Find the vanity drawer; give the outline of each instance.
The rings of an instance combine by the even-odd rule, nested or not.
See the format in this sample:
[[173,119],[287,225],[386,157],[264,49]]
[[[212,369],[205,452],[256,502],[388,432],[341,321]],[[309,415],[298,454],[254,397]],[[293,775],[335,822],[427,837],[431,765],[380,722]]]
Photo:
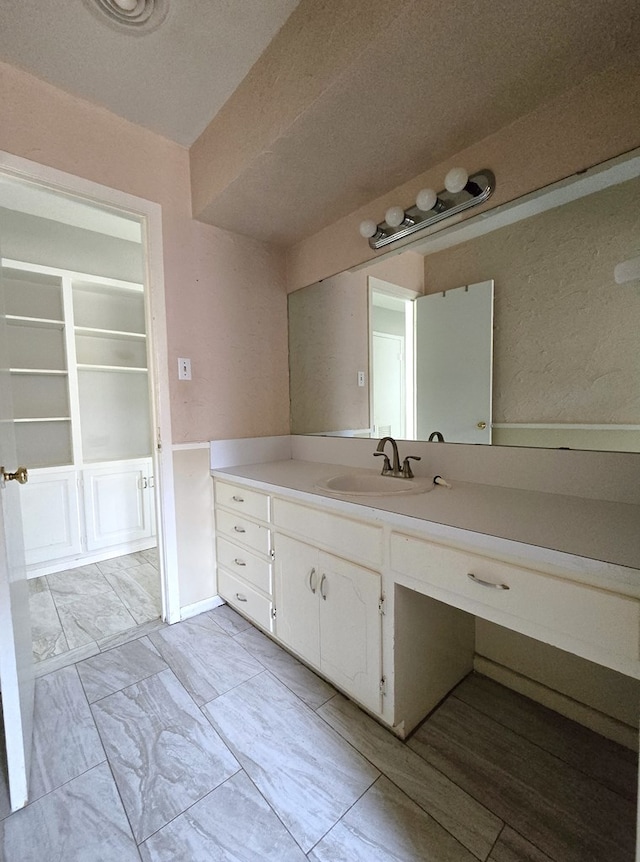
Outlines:
[[269,557],[271,549],[271,534],[269,529],[246,518],[240,514],[236,514],[220,509],[216,509],[216,524],[218,532],[231,538],[235,541]]
[[216,504],[257,519],[265,521],[269,521],[269,496],[265,494],[242,487],[215,480],[215,496]]
[[248,582],[257,588],[270,595],[272,591],[272,578],[271,574],[272,568],[271,564],[267,561],[230,542],[223,538],[219,537],[216,542],[218,564],[223,566],[243,580]]
[[267,631],[273,632],[272,601],[259,593],[250,586],[226,571],[224,568],[218,568],[218,594],[227,601],[229,605]]
[[[640,659],[640,601],[534,571],[392,532],[390,547],[391,567],[397,572],[436,589],[424,591],[438,599],[443,590],[442,600],[478,615],[567,649],[577,641],[634,661]],[[544,635],[549,631],[557,633],[553,638]],[[517,626],[513,620],[522,620],[524,625]],[[593,655],[582,652],[588,659]]]
[[381,567],[383,556],[382,550],[383,532],[381,527],[352,520],[343,516],[290,502],[276,497],[272,504],[274,525],[301,538],[307,543],[316,544],[342,557],[366,564],[377,570]]

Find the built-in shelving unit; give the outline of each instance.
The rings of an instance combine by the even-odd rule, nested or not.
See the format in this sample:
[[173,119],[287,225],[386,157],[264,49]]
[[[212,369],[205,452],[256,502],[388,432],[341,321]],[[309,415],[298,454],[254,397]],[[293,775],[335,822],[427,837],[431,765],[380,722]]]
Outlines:
[[[86,508],[119,504],[105,498],[110,492],[130,495],[128,508],[135,513],[133,533],[123,523],[114,528],[114,537],[150,535],[152,519],[150,486],[151,468],[151,430],[144,292],[140,284],[3,259],[2,266],[14,415],[17,423],[17,460],[29,467],[33,481],[41,469],[47,474],[40,477],[40,501],[45,477],[64,508],[77,502],[78,529],[65,525],[66,534],[79,535],[78,542],[86,544],[91,519]],[[43,510],[34,500],[25,508],[26,530],[30,529],[29,518],[42,518]],[[84,480],[94,488],[93,500],[82,502]],[[24,495],[25,500],[36,493],[38,485],[30,482]],[[69,552],[70,546],[50,551],[55,556]],[[133,500],[136,490],[145,492],[147,499]],[[126,479],[127,463],[137,478]],[[47,550],[39,549],[37,561],[42,562]],[[93,545],[109,545],[108,536]],[[99,469],[99,483],[90,478]],[[95,488],[100,488],[101,500],[95,498]],[[77,515],[67,512],[67,522]],[[110,464],[115,472],[110,481]],[[75,541],[72,553],[79,551]]]

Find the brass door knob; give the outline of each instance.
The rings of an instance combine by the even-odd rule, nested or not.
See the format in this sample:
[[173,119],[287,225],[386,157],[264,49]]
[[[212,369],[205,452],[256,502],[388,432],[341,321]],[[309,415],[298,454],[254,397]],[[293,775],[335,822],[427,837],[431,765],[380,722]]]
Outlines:
[[485,430],[487,426],[487,423],[483,421],[479,421],[476,426],[477,428],[481,430]]
[[10,481],[15,480],[22,484],[26,484],[28,481],[28,472],[26,467],[22,466],[18,467],[16,471],[12,473],[10,472],[5,472],[4,466],[0,466],[0,473],[5,481]]

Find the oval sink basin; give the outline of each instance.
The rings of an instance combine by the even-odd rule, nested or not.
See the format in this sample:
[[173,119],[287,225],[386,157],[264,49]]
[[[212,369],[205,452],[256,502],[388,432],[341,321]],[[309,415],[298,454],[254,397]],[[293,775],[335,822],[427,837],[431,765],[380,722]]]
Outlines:
[[381,496],[424,493],[432,489],[434,483],[430,480],[422,478],[407,479],[398,477],[386,476],[376,473],[351,473],[332,477],[318,484],[317,488],[326,492],[348,495],[369,496]]

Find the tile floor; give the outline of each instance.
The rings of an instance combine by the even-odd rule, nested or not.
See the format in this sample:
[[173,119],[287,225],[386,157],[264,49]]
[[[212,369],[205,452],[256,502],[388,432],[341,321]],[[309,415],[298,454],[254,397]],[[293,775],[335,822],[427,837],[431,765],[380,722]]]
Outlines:
[[30,606],[34,660],[46,664],[37,670],[45,672],[99,652],[102,643],[135,627],[159,619],[161,612],[161,604],[157,549],[151,549],[29,580]]
[[31,803],[23,810],[9,815],[5,788],[0,785],[0,858],[6,862],[34,862],[63,859],[67,862],[305,862],[601,862],[633,862],[637,758],[630,752],[484,678],[470,675],[405,744],[225,606],[173,626],[129,632],[124,642],[37,679]]

